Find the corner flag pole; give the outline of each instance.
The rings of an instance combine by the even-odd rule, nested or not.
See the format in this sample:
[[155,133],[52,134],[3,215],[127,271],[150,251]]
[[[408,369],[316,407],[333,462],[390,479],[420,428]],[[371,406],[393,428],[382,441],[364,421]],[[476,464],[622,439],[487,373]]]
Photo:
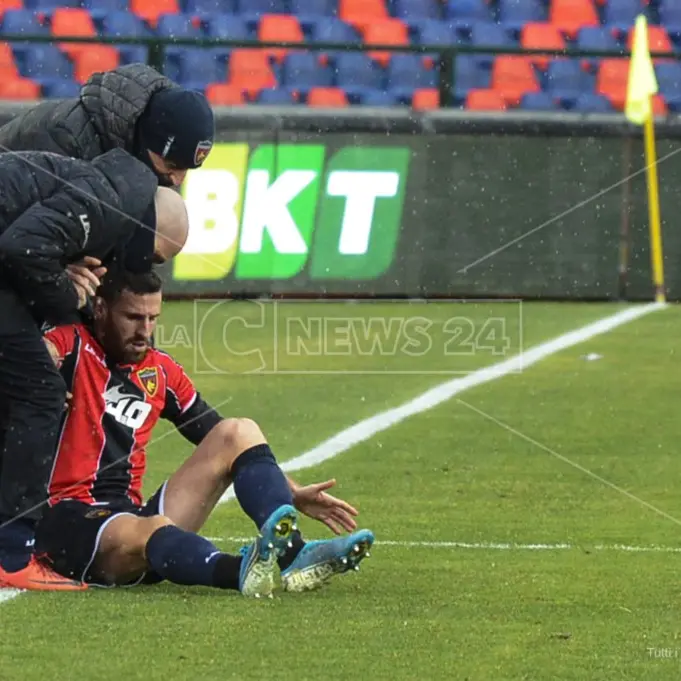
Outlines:
[[654,129],[654,120],[651,97],[659,90],[649,49],[647,20],[644,15],[639,15],[636,20],[632,54],[630,65],[625,112],[626,117],[634,124],[644,126],[644,138],[648,195],[651,262],[656,302],[666,301],[664,282],[663,259],[656,148]]

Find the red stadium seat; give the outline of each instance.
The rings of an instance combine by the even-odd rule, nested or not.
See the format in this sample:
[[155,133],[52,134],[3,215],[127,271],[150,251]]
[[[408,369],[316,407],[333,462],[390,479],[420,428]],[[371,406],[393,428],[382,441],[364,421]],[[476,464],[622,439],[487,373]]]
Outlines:
[[501,95],[507,104],[517,106],[523,94],[530,92],[538,92],[540,89],[530,60],[526,57],[511,55],[504,55],[496,58],[492,69],[491,88]]
[[[368,45],[405,45],[409,44],[409,39],[407,27],[400,19],[385,19],[367,24],[364,29],[364,42]],[[384,51],[369,52],[369,56],[380,63],[384,68],[388,65],[392,53]]]
[[19,79],[19,73],[10,44],[8,43],[0,43],[0,81]]
[[[61,7],[54,10],[51,20],[51,31],[54,36],[59,37],[89,37],[96,36],[97,32],[88,10],[77,8]],[[87,50],[90,46],[85,43],[58,43],[59,48],[67,54],[70,58],[75,59],[82,51]]]
[[9,10],[24,9],[23,0],[0,0],[0,20],[5,11]]
[[358,30],[363,31],[363,28],[374,22],[389,19],[390,16],[385,4],[384,0],[340,0],[339,5],[339,18],[355,26]]
[[[529,49],[565,49],[565,41],[559,30],[553,24],[537,23],[530,22],[524,25],[521,32],[521,47]],[[553,57],[546,55],[537,55],[528,57],[536,66],[542,70],[546,70],[550,61]]]
[[152,27],[156,27],[159,17],[164,14],[177,14],[180,10],[178,0],[130,0],[130,10],[140,18],[148,22]]
[[[265,42],[304,42],[304,37],[303,32],[297,17],[288,15],[273,15],[262,15],[258,28],[258,40]],[[280,61],[284,59],[289,50],[284,48],[267,48],[266,53]]]
[[34,100],[39,99],[41,95],[40,86],[31,80],[22,78],[14,78],[0,81],[0,99],[11,100]]
[[316,87],[309,90],[307,98],[307,105],[310,107],[322,107],[333,108],[348,107],[348,102],[347,97],[345,93],[342,89],[330,87]]
[[596,92],[608,98],[616,109],[623,110],[625,104],[630,62],[630,59],[603,59],[600,63],[596,80]]
[[469,91],[466,98],[466,109],[481,111],[501,111],[507,109],[507,105],[505,100],[500,93],[494,90],[484,89],[475,89]]
[[422,88],[414,91],[411,105],[414,110],[431,110],[439,108],[439,91],[435,88]]
[[[648,25],[648,41],[650,52],[673,53],[673,47],[666,29],[662,26],[652,26]],[[634,32],[633,26],[628,34],[627,43],[627,49],[631,50],[633,46]],[[659,62],[660,58],[654,61]]]
[[550,22],[560,30],[566,33],[569,37],[574,38],[580,29],[586,26],[598,26],[600,22],[597,12],[591,0],[553,0],[550,4]]
[[229,59],[228,83],[239,88],[254,96],[260,90],[274,87],[277,83],[265,51],[256,49],[235,49]]
[[119,64],[119,55],[118,51],[115,47],[106,45],[87,45],[85,50],[79,53],[75,58],[75,80],[81,84],[88,80],[93,73],[107,71],[116,68]]
[[209,103],[215,106],[234,106],[243,105],[245,102],[243,90],[239,87],[234,85],[223,83],[211,83],[206,88],[205,93]]

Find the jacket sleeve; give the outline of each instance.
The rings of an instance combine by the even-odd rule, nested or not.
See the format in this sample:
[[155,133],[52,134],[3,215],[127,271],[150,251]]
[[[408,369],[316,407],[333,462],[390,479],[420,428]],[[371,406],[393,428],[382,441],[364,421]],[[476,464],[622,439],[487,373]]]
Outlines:
[[65,264],[84,251],[90,236],[91,226],[101,224],[101,210],[92,194],[92,185],[83,178],[78,178],[48,198],[32,206],[10,225],[0,237],[0,264],[9,281],[27,305],[31,306],[38,315],[50,324],[58,324],[71,319],[78,306],[78,293],[65,272]]

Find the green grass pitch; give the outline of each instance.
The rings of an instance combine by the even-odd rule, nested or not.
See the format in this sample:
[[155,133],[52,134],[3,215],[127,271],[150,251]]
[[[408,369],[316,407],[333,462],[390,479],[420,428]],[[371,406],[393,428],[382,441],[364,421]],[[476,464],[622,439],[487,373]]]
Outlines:
[[[273,601],[250,601],[235,593],[168,585],[67,594],[25,594],[0,603],[0,681],[43,681],[46,677],[100,681],[228,679],[242,680],[453,679],[462,681],[639,679],[669,681],[681,673],[680,579],[681,491],[679,342],[681,322],[673,305],[558,353],[525,370],[466,391],[430,411],[414,416],[319,466],[292,474],[304,483],[337,477],[339,493],[360,508],[360,525],[375,530],[378,544],[359,572],[341,576],[320,592],[299,595],[278,593]],[[261,424],[281,462],[291,459],[354,423],[409,400],[431,387],[616,312],[618,305],[483,303],[472,304],[322,303],[272,305],[200,302],[167,304],[157,338],[192,374],[201,392],[226,415],[253,417]],[[153,491],[192,450],[163,424],[150,451],[147,493]],[[241,545],[232,538],[253,536],[254,528],[233,500],[219,507],[203,532],[233,551]],[[412,320],[420,316],[429,322],[409,329],[365,327],[357,318]],[[321,525],[303,520],[304,534],[312,539],[330,535]],[[371,345],[375,329],[384,334],[383,346]],[[355,336],[348,336],[346,320],[352,318]],[[322,319],[332,319],[321,337]]]

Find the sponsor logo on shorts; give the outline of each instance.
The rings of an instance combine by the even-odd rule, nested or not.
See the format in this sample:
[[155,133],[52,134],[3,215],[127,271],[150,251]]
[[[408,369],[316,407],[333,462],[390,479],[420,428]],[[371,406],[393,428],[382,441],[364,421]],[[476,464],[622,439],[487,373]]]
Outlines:
[[102,518],[112,515],[112,509],[94,509],[89,511],[85,514],[85,518],[90,519],[95,519]]

